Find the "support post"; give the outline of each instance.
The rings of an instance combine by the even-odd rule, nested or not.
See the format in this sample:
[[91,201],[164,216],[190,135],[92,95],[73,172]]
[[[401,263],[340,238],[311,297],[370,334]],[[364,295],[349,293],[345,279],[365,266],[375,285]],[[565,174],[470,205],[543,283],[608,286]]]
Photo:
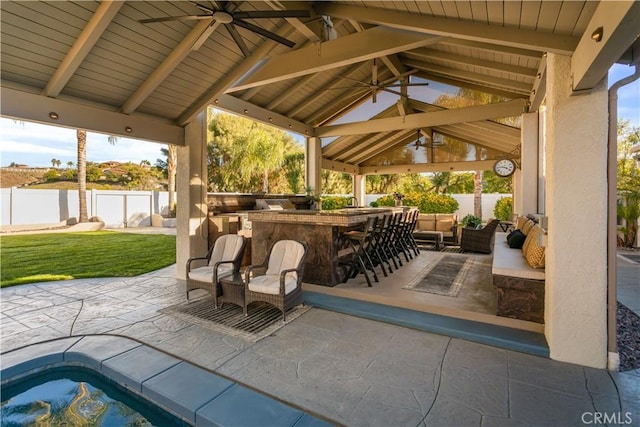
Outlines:
[[316,137],[309,137],[306,139],[305,150],[305,162],[306,166],[305,173],[305,186],[311,190],[311,192],[320,197],[322,189],[321,186],[321,153],[322,149],[321,144],[321,139]]
[[208,236],[207,205],[206,201],[207,193],[206,140],[206,111],[202,111],[185,128],[185,146],[178,148],[177,178],[176,180],[178,205],[176,214],[177,224],[176,257],[177,279],[186,279],[186,262],[190,257],[203,256],[207,251]]
[[353,192],[354,196],[358,201],[359,206],[367,206],[366,201],[366,175],[357,174],[353,176]]
[[538,212],[538,146],[539,142],[538,123],[538,113],[528,113],[522,115],[521,146],[521,167],[514,176],[514,183],[513,187],[514,195],[514,212],[523,215]]
[[548,234],[546,251],[545,332],[552,359],[603,369],[607,366],[607,321],[606,317],[607,265],[607,220],[605,215],[607,204],[607,135],[608,131],[607,78],[596,85],[589,94],[578,96],[571,94],[571,57],[550,53],[547,57],[547,110],[545,143],[546,169],[546,211],[548,218]]

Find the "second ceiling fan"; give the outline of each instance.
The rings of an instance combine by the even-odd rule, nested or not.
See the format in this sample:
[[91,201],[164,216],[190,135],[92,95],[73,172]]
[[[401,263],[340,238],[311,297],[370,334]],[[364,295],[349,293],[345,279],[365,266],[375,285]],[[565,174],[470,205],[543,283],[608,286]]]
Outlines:
[[419,83],[404,82],[401,80],[414,74],[418,71],[416,70],[408,71],[381,82],[378,79],[378,67],[377,60],[375,57],[372,61],[371,82],[363,82],[359,80],[343,76],[337,76],[340,78],[354,82],[354,85],[346,86],[334,87],[331,89],[367,89],[371,91],[372,102],[376,104],[377,98],[377,92],[381,90],[398,95],[402,97],[408,97],[407,94],[390,88],[398,88],[400,89],[408,87],[421,87],[428,86],[429,82]]

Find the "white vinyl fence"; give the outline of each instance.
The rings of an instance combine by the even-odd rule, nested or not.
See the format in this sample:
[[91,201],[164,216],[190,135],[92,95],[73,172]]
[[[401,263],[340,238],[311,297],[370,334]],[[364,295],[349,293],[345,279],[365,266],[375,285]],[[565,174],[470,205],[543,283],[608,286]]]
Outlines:
[[[78,197],[78,190],[46,190],[36,189],[2,188],[1,195],[0,225],[22,225],[58,223],[79,216]],[[151,226],[151,215],[157,213],[164,214],[168,213],[168,192],[148,191],[128,191],[92,190],[87,192],[87,212],[89,217],[96,216],[103,220],[107,228],[121,228],[147,226]]]
[[[59,223],[78,216],[78,190],[51,190],[8,188],[2,188],[0,195],[0,225],[23,225]],[[119,228],[151,226],[151,214],[166,214],[168,210],[168,192],[148,191],[130,191],[92,190],[87,192],[87,210],[89,217],[97,216],[110,228]],[[512,196],[509,194],[482,194],[482,218],[486,220],[494,216],[493,210],[498,199]],[[473,194],[452,194],[459,203],[459,210],[455,212],[460,220],[467,214],[473,214]],[[367,195],[366,205],[380,197],[385,195]]]

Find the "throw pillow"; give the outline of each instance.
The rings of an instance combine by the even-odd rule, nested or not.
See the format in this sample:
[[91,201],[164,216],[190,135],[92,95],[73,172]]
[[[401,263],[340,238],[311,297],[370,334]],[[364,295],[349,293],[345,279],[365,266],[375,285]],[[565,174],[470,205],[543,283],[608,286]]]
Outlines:
[[525,223],[521,229],[521,231],[524,233],[522,234],[528,235],[531,230],[534,226],[535,224],[532,220],[528,219]]
[[519,230],[516,230],[511,233],[510,234],[511,237],[507,239],[509,247],[512,248],[521,249],[527,237],[527,236]]
[[527,248],[535,236],[535,231],[536,227],[539,228],[539,226],[538,226],[534,224],[534,225],[527,234],[523,232],[527,237],[522,247],[523,255],[524,256],[526,256],[526,252]]
[[540,228],[537,228],[530,233],[534,236],[531,241],[526,250],[525,257],[529,265],[533,268],[545,268],[545,247],[539,245],[538,240],[541,231]]
[[517,218],[516,229],[522,229],[525,224],[526,223],[528,218],[527,218],[524,216],[520,216]]
[[508,242],[511,237],[512,237],[515,232],[515,231],[519,231],[521,230],[514,230],[510,232],[509,232],[506,237],[506,241]]

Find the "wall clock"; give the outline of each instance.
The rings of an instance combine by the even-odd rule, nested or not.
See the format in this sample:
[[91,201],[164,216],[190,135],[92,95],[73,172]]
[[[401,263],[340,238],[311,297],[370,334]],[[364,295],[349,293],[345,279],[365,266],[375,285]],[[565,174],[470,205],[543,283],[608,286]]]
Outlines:
[[510,176],[514,173],[516,169],[516,165],[514,161],[510,159],[501,159],[496,161],[493,167],[494,172],[500,177],[506,178]]

